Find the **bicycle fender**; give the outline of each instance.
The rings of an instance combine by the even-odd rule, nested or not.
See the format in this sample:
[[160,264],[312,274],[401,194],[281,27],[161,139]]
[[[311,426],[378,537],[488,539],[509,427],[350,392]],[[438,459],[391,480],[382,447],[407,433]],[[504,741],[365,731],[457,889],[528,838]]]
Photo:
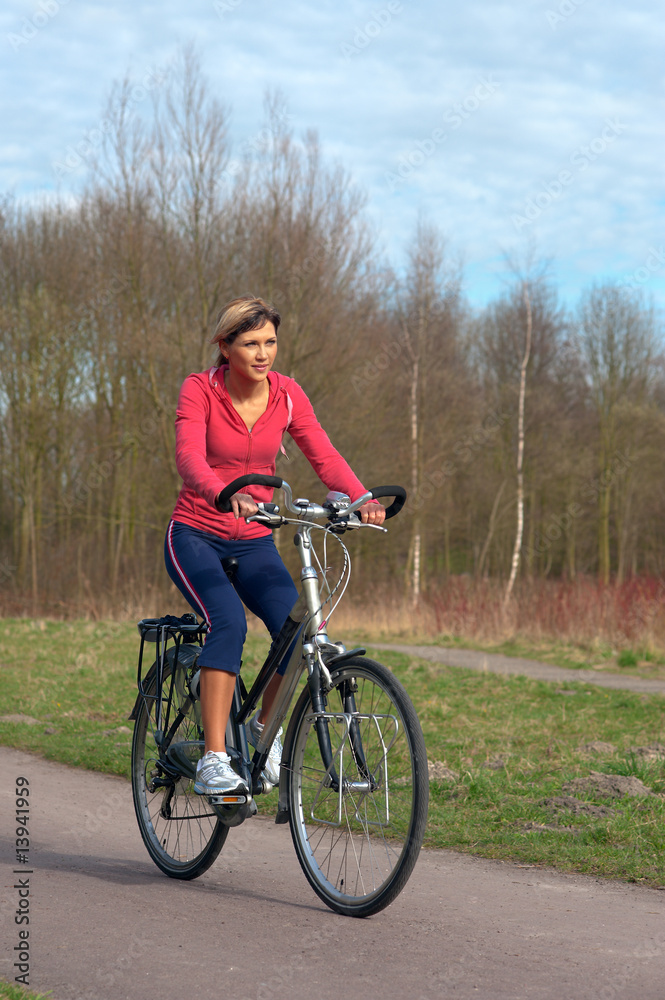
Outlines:
[[324,657],[324,662],[327,668],[338,666],[348,659],[366,655],[366,648],[362,647],[357,647],[342,653],[340,653],[328,659]]

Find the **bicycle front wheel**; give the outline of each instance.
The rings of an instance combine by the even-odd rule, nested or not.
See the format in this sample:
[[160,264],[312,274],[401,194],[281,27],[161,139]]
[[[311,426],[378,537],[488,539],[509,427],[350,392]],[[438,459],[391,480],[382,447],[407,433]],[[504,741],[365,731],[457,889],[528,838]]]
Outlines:
[[288,774],[290,828],[299,861],[314,891],[333,911],[362,918],[380,911],[396,898],[411,874],[421,848],[426,824],[429,792],[426,751],[420,723],[406,691],[386,667],[365,657],[354,657],[332,672],[332,686],[323,715],[314,714],[307,688],[302,694],[292,716],[293,729]]
[[[134,804],[141,836],[153,861],[167,876],[185,880],[193,879],[207,870],[219,854],[228,834],[228,827],[222,824],[206,798],[195,793],[193,787],[196,762],[201,755],[203,735],[200,723],[199,703],[192,700],[187,680],[199,647],[189,647],[183,644],[177,661],[167,654],[161,690],[157,695],[154,673],[137,714],[132,745],[131,773]],[[155,739],[158,697],[161,702],[161,753]]]

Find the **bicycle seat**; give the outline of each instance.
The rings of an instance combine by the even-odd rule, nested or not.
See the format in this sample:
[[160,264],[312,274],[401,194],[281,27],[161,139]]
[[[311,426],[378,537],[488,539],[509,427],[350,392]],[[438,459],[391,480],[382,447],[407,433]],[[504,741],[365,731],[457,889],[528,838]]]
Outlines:
[[232,582],[238,570],[238,558],[231,556],[223,559],[221,564],[230,582]]

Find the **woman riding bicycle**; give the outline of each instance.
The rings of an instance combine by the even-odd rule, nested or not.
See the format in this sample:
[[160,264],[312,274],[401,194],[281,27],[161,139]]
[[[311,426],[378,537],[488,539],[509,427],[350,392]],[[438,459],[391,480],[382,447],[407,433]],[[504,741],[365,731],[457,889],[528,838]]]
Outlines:
[[[244,780],[232,769],[225,745],[225,734],[246,634],[244,604],[263,621],[273,637],[279,632],[299,594],[275,546],[269,527],[243,519],[257,513],[257,501],[270,501],[273,491],[256,485],[231,497],[231,513],[220,513],[216,502],[226,483],[249,472],[274,475],[276,456],[286,429],[328,489],[348,494],[352,501],[367,492],[322,429],[302,388],[292,379],[271,370],[276,356],[280,314],[263,300],[247,295],[232,300],[220,312],[212,341],[220,349],[214,368],[188,376],[182,385],[176,412],[176,465],[183,483],[165,539],[165,562],[170,577],[192,607],[209,624],[208,632],[198,663],[201,669],[200,698],[206,752],[197,765],[196,793],[248,793]],[[274,701],[289,654],[266,690],[261,708],[248,724],[248,741],[255,746],[263,727],[262,719]],[[270,752],[263,776],[273,785],[278,781],[281,756],[280,729]],[[381,525],[385,517],[385,507],[371,500],[357,510],[364,523]],[[232,585],[221,562],[232,557],[238,561]]]

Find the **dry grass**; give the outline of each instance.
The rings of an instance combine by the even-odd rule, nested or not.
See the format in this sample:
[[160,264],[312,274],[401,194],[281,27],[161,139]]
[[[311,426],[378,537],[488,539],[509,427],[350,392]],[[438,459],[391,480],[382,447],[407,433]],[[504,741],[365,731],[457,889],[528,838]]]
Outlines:
[[121,594],[115,594],[108,590],[97,592],[90,587],[77,594],[64,593],[58,598],[43,598],[36,602],[27,594],[0,590],[0,619],[11,618],[40,618],[59,621],[137,621],[146,617],[155,617],[167,613],[180,614],[191,610],[175,587],[170,582],[164,572],[164,580],[160,586],[131,581],[126,583]]
[[591,648],[636,649],[658,653],[665,652],[665,582],[652,578],[635,578],[620,584],[602,585],[592,579],[581,579],[574,582],[538,580],[520,582],[507,609],[503,606],[504,583],[494,580],[474,580],[468,577],[455,577],[427,591],[416,608],[394,592],[375,593],[371,603],[348,602],[335,613],[336,630],[365,631],[373,635],[433,639],[439,642],[502,643],[519,640],[534,644],[559,642]]
[[[462,575],[429,587],[415,608],[397,586],[386,585],[369,590],[363,585],[356,594],[350,593],[335,612],[331,632],[361,634],[369,638],[394,638],[474,645],[521,643],[532,648],[549,644],[561,644],[618,655],[622,650],[635,650],[640,658],[665,655],[665,581],[651,577],[636,577],[619,584],[603,585],[591,577],[573,581],[549,580],[519,581],[508,609],[503,609],[504,582],[496,580],[478,580]],[[0,592],[0,617],[40,617],[59,620],[136,621],[143,617],[189,610],[180,594],[167,581],[162,588],[128,585],[123,596],[89,593],[77,601],[60,600],[34,607],[28,597]],[[250,631],[262,631],[262,625],[250,622]]]
[[604,643],[619,648],[625,646],[665,650],[665,584],[660,579],[640,577],[617,584],[603,585],[593,579],[580,579],[574,582],[539,580],[521,582],[507,611],[503,610],[503,586],[495,581],[473,581],[461,578],[454,579],[428,596],[427,604],[437,634],[486,640],[512,638],[519,635],[534,641],[554,638],[578,644]]

